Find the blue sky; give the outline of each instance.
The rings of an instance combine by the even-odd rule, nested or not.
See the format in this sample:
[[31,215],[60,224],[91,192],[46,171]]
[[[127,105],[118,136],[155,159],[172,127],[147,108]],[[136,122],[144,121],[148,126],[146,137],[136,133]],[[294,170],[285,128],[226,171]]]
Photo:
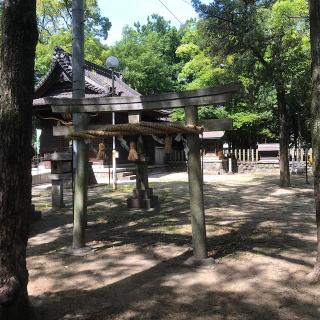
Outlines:
[[[116,0],[98,0],[99,6],[103,15],[109,18],[112,24],[112,26],[106,43],[110,45],[121,39],[122,30],[125,25],[133,25],[134,22],[139,21],[144,23],[151,14],[156,13],[162,16],[167,20],[170,20],[172,24],[178,27],[180,24],[177,20],[164,6],[165,4],[171,12],[179,19],[183,24],[187,19],[198,16],[191,5],[191,0]],[[211,1],[203,1],[205,4]]]

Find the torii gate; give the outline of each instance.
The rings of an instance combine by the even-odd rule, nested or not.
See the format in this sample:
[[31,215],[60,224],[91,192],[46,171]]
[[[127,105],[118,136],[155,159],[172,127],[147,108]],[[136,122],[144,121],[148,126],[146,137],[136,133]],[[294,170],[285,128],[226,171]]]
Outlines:
[[[188,261],[192,264],[207,263],[213,262],[209,259],[207,253],[205,220],[203,192],[203,183],[201,171],[199,131],[195,130],[197,126],[202,126],[204,131],[232,130],[232,121],[228,119],[198,121],[198,111],[196,106],[202,106],[216,104],[220,105],[229,101],[234,94],[238,92],[240,88],[239,83],[216,87],[155,95],[135,97],[112,97],[90,98],[77,99],[63,98],[45,98],[46,103],[51,104],[53,113],[87,113],[110,112],[128,112],[129,116],[129,123],[140,123],[140,112],[146,110],[166,109],[184,107],[185,112],[186,128],[195,128],[193,132],[189,131],[187,134],[187,143],[189,150],[187,163],[189,184],[192,234],[193,257]],[[72,128],[64,128],[61,133],[67,135],[73,132]],[[80,223],[80,224],[84,230],[84,223]],[[111,136],[113,132],[109,132]]]

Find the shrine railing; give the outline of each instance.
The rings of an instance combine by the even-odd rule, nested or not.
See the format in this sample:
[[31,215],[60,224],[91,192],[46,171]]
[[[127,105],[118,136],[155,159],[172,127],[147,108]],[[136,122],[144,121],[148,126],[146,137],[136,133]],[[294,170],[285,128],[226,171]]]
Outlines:
[[[224,156],[228,158],[231,152],[235,158],[239,161],[244,162],[256,162],[266,160],[273,160],[275,161],[279,158],[277,154],[273,153],[273,155],[268,156],[267,152],[262,152],[257,149],[252,148],[248,149],[236,149],[232,151],[224,150]],[[311,162],[312,156],[312,148],[307,149],[307,154],[306,149],[302,148],[289,148],[289,161],[300,161],[302,162],[306,160],[306,155],[309,162]]]

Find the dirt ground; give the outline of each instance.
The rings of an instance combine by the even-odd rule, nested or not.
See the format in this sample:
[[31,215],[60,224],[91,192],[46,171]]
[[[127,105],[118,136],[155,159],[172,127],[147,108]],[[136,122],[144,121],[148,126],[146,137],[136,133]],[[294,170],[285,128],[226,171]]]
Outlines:
[[320,319],[320,285],[308,286],[304,281],[305,275],[310,271],[315,260],[315,224],[312,185],[305,185],[303,177],[292,176],[292,188],[282,190],[277,186],[278,176],[246,175],[230,175],[206,177],[204,186],[209,255],[216,259],[216,265],[209,267],[187,267],[183,263],[191,254],[191,230],[189,218],[189,198],[186,174],[157,175],[151,181],[155,193],[160,197],[161,209],[157,212],[152,211],[126,210],[126,199],[131,193],[133,184],[122,184],[117,192],[112,192],[108,186],[100,185],[89,189],[87,243],[92,249],[86,256],[80,257],[68,255],[67,250],[72,241],[72,220],[70,190],[66,197],[67,208],[59,211],[50,211],[50,189],[39,187],[33,188],[33,201],[39,209],[43,210],[43,219],[33,224],[28,247],[29,295],[36,312],[41,320],[70,319],[100,320],[107,319],[224,319],[273,319]]

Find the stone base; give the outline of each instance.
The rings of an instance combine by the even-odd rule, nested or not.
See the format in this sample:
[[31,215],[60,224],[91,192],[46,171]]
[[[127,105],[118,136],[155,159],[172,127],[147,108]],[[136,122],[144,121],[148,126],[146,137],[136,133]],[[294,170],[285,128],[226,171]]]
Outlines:
[[183,263],[185,266],[196,267],[210,267],[215,265],[216,263],[216,261],[211,257],[203,259],[197,259],[193,256],[189,258]]
[[65,253],[73,256],[85,256],[92,251],[92,248],[87,246],[82,247],[84,248],[78,248],[76,249],[71,247],[66,250]]
[[[217,160],[209,160],[206,158],[204,158],[203,166],[203,170],[205,174],[225,174],[229,172],[230,171],[229,168],[229,159],[227,158],[225,158]],[[236,163],[234,159],[232,162],[232,172],[236,172],[235,167],[236,167]]]
[[128,198],[127,201],[127,208],[130,209],[148,209],[155,208],[159,207],[159,201],[157,196],[152,196],[148,198],[140,198],[136,197]]

